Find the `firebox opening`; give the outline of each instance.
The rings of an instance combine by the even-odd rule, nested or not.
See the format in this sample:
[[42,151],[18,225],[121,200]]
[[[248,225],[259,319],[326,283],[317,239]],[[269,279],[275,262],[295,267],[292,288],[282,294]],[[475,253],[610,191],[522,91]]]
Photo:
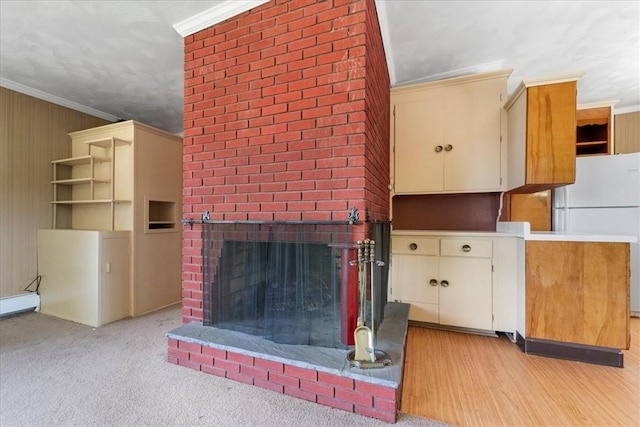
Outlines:
[[327,245],[309,243],[224,241],[222,250],[223,254],[213,292],[217,301],[216,308],[211,317],[212,325],[263,337],[279,343],[313,345],[333,347],[339,335],[339,262],[340,254]]
[[233,223],[229,224],[203,224],[205,257],[204,310],[203,325],[236,331],[261,337],[277,343],[339,348],[347,348],[346,344],[341,342],[341,286],[348,286],[343,281],[341,272],[345,265],[343,257],[348,257],[350,233],[346,224],[321,225],[315,224],[264,224]]

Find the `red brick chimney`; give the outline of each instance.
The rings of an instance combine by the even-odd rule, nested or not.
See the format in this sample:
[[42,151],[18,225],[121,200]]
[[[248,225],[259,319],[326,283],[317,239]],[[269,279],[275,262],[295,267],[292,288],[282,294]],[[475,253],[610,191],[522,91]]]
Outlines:
[[[350,207],[357,207],[361,220],[389,220],[389,79],[374,0],[275,0],[185,38],[184,174],[183,217],[198,220],[205,210],[210,211],[212,220],[289,221],[346,221]],[[202,267],[200,231],[195,227],[191,230],[185,228],[183,242],[183,317],[185,322],[202,320]],[[361,233],[369,231],[365,223]]]

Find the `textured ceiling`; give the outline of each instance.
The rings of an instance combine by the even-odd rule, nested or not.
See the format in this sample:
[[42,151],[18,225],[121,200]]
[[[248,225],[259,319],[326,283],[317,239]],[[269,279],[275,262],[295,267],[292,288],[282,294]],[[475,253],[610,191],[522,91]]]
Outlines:
[[619,99],[616,108],[640,106],[640,1],[393,1],[378,1],[383,18],[388,24],[387,52],[394,60],[392,79],[396,84],[421,80],[425,77],[467,73],[472,70],[514,68],[509,81],[509,93],[513,91],[523,79],[560,75],[577,72],[585,73],[578,83],[578,103],[586,103]]
[[[640,1],[418,1],[384,0],[377,1],[387,56],[393,85],[505,68],[514,70],[509,82],[510,93],[524,79],[580,72],[586,73],[578,82],[578,102],[583,103],[618,99],[616,109],[637,110],[640,105]],[[20,1],[0,0],[0,83],[4,86],[49,95],[124,119],[134,119],[176,133],[182,132],[183,59],[182,38],[172,26],[225,1],[89,1],[70,0],[42,1],[24,0]]]

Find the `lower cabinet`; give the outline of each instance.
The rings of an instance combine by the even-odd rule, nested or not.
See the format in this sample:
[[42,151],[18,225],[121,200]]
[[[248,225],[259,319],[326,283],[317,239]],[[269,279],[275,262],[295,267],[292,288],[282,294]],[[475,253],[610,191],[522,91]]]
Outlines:
[[[498,299],[496,293],[500,288],[497,282],[504,274],[495,271],[496,260],[495,249],[499,249],[499,243],[493,238],[454,236],[427,236],[417,235],[392,235],[391,252],[391,299],[410,304],[409,320],[432,323],[455,327],[486,330],[502,330],[511,331],[515,329],[515,314],[506,317],[504,311],[515,313],[515,282],[503,281],[502,286],[507,294]],[[501,311],[500,319],[508,318],[506,324],[497,325],[494,321],[494,311]],[[507,303],[504,309],[498,306],[501,300]]]
[[38,230],[38,269],[42,279],[39,291],[41,299],[40,313],[96,327],[130,316],[130,281],[129,277],[130,231],[107,231],[59,229],[49,230]]
[[630,349],[630,335],[629,276],[630,243],[581,241],[526,241],[526,278],[525,319],[526,330],[520,334],[527,338],[552,341],[556,343],[565,343],[621,349]]

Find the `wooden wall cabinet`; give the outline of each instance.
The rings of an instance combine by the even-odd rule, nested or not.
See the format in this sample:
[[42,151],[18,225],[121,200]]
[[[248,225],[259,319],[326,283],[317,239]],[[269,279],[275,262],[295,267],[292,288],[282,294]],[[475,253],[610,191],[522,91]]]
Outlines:
[[391,89],[391,181],[392,194],[420,194],[482,192],[501,191],[506,162],[506,147],[500,142],[507,122],[502,107],[506,93],[506,83],[511,70],[507,70]]
[[576,99],[577,81],[582,74],[549,79],[524,80],[505,105],[508,117],[508,181],[507,190],[520,193],[531,193],[573,183],[575,179],[576,137]]
[[614,138],[615,144],[613,154],[622,154],[640,152],[640,111],[632,112],[621,114],[619,112],[614,115]]
[[511,266],[508,259],[515,251],[506,248],[516,240],[474,236],[425,234],[396,232],[392,235],[391,252],[392,287],[389,298],[410,304],[409,320],[453,327],[491,331],[500,330],[512,333],[515,329],[515,281],[509,278]]
[[[182,139],[177,136],[134,121],[127,121],[70,133],[72,158],[53,161],[53,203],[54,208],[53,231],[81,230],[126,231],[130,232],[129,271],[128,281],[129,293],[129,314],[136,316],[179,302],[181,298],[181,225],[179,221],[182,197]],[[46,287],[46,277],[42,284]],[[41,300],[46,303],[44,295]]]
[[503,194],[503,200],[500,218],[500,221],[529,222],[531,231],[552,231],[552,190],[545,190],[540,192],[530,193],[507,193]]
[[602,103],[584,104],[577,106],[576,125],[577,130],[576,143],[576,156],[602,155],[614,154],[614,125],[613,108],[616,101]]

